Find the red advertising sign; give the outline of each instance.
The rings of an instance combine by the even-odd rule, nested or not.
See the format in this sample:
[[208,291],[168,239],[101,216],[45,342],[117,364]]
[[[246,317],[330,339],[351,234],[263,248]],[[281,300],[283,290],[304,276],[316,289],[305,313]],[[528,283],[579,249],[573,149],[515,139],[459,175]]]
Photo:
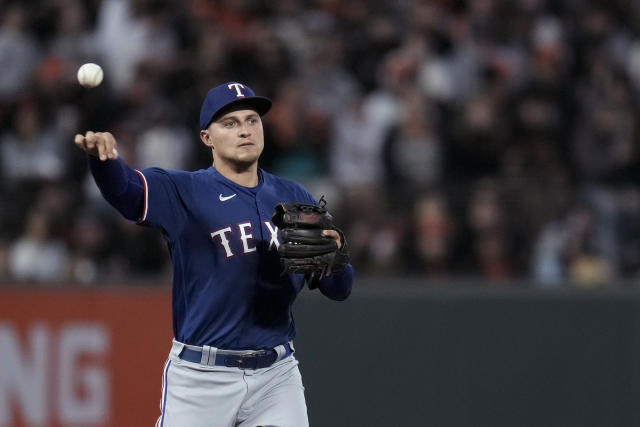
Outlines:
[[163,366],[171,345],[171,324],[170,291],[166,286],[158,289],[40,290],[0,290],[0,427],[44,426],[53,427],[153,426],[159,414]]

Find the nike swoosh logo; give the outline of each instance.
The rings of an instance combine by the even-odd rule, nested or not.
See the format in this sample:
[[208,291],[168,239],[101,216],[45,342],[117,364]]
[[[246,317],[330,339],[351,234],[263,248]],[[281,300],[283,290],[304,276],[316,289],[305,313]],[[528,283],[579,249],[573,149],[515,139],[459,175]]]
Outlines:
[[228,200],[236,196],[236,193],[233,194],[229,196],[223,196],[221,193],[219,196],[219,200],[223,202]]

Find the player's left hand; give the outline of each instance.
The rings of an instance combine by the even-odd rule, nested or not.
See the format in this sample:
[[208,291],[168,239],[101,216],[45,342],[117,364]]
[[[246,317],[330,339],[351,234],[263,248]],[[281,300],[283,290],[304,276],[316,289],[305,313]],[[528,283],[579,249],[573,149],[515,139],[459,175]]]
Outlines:
[[332,238],[336,243],[339,250],[342,246],[342,243],[340,234],[337,231],[333,230],[323,230],[322,235],[328,237]]
[[319,279],[334,272],[343,270],[349,262],[349,256],[344,235],[333,223],[333,218],[324,206],[296,202],[292,203],[283,202],[276,205],[272,220],[275,225],[280,229],[283,241],[277,249],[285,272],[297,274],[308,274]]

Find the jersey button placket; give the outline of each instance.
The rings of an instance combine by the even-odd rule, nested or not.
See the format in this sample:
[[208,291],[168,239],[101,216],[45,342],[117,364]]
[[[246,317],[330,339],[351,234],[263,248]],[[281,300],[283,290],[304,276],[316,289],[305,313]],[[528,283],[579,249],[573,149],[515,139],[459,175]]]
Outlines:
[[258,199],[257,195],[254,200],[255,200],[255,203],[256,209],[260,223],[260,228],[259,226],[260,233],[260,237],[261,241],[266,243],[264,235],[263,224],[264,221],[268,221],[269,219],[266,214],[264,210],[265,209],[262,209],[258,200]]

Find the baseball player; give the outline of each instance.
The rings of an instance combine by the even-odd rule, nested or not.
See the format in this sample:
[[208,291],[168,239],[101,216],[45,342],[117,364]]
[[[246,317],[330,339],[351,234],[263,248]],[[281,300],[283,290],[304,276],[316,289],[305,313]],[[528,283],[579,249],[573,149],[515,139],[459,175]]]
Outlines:
[[[126,218],[159,230],[166,239],[173,265],[172,307],[174,340],[164,369],[161,410],[156,426],[168,427],[259,426],[307,426],[308,422],[304,391],[292,341],[297,333],[291,311],[293,301],[305,284],[334,300],[345,300],[352,290],[353,268],[349,263],[344,235],[331,224],[331,217],[300,184],[269,174],[257,166],[264,144],[261,116],[271,108],[271,100],[257,95],[245,84],[230,81],[207,92],[200,113],[200,139],[213,153],[213,165],[207,169],[191,172],[153,168],[133,170],[118,155],[115,138],[108,132],[89,132],[75,136],[75,144],[87,153],[90,170],[105,199]],[[325,248],[307,257],[305,251],[317,243]],[[314,226],[320,230],[316,237],[308,237]],[[299,231],[305,240],[296,241],[294,237],[282,237],[293,236]],[[297,221],[314,223],[298,226]]]

